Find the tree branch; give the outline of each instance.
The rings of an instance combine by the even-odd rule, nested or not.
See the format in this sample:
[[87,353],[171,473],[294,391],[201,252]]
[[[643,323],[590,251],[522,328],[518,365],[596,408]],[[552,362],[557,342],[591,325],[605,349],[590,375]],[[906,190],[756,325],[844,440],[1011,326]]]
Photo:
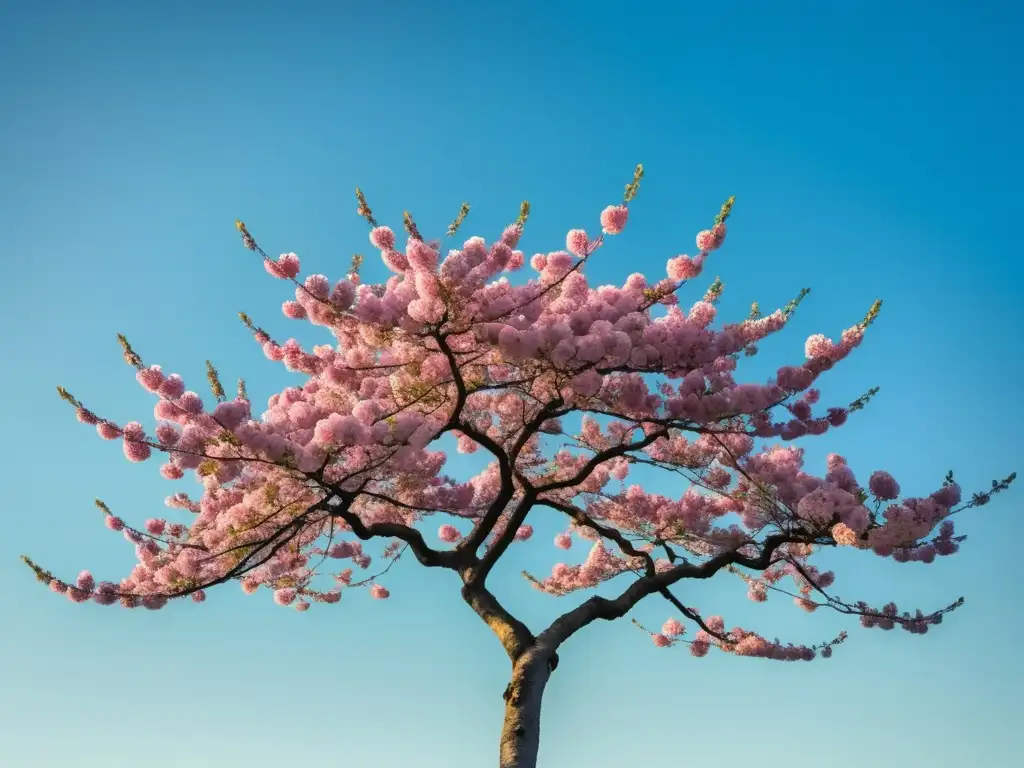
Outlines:
[[[575,486],[586,480],[596,467],[609,460],[633,450],[639,450],[655,441],[664,434],[657,431],[634,443],[622,444],[595,454],[573,477],[538,487],[527,485],[527,491],[521,503],[510,517],[507,527],[481,560],[473,579],[482,581],[511,544],[518,529],[525,520],[540,493]],[[624,541],[628,549],[623,550],[638,557],[645,556],[636,550],[620,536],[620,547]],[[653,561],[648,556],[649,570],[653,571]],[[544,420],[535,419],[538,425]],[[603,529],[611,533],[616,533],[608,529]],[[540,502],[547,504],[547,499]]]
[[400,523],[379,522],[368,525],[364,523],[357,513],[351,511],[350,507],[357,497],[359,492],[340,495],[341,505],[332,505],[327,501],[320,502],[317,506],[331,516],[339,518],[349,525],[355,535],[365,541],[375,537],[396,538],[406,543],[420,563],[428,567],[439,567],[457,570],[462,560],[456,556],[456,552],[431,549],[426,543],[420,531]]
[[632,443],[624,443],[597,453],[572,477],[536,487],[537,494],[561,489],[578,485],[586,480],[589,476],[598,466],[611,459],[636,450],[641,450],[655,442],[659,438],[667,436],[667,431],[659,430],[646,435],[642,440]]
[[[515,618],[501,605],[493,594],[483,586],[483,582],[467,582],[462,589],[462,595],[467,604],[481,617],[499,639],[510,659],[515,662],[536,642],[536,638],[524,623]],[[466,573],[464,579],[468,578],[472,574]]]
[[722,553],[700,564],[683,564],[653,576],[646,576],[636,581],[615,599],[609,599],[598,596],[592,597],[576,608],[562,615],[538,636],[538,641],[557,647],[580,629],[598,619],[609,620],[621,618],[643,598],[686,578],[708,579],[724,567],[735,564],[755,570],[762,570],[770,565],[772,554],[783,544],[795,542],[805,543],[805,539],[788,534],[774,534],[765,539],[760,553],[755,557],[744,556],[736,549]]
[[578,526],[590,528],[605,538],[613,542],[627,555],[645,560],[646,575],[651,576],[656,574],[654,559],[649,553],[639,550],[616,529],[599,524],[583,511],[573,505],[557,501],[544,499],[537,503],[562,512],[569,516]]

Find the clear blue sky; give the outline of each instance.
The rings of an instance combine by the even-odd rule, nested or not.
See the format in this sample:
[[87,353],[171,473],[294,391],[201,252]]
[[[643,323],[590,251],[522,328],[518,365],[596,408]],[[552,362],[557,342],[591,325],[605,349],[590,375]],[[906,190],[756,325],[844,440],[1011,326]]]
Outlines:
[[[594,276],[610,283],[638,269],[661,275],[666,258],[687,250],[729,193],[738,197],[729,242],[710,269],[727,283],[723,315],[740,316],[753,300],[779,307],[805,284],[814,290],[792,325],[747,368],[755,376],[800,357],[808,333],[840,333],[880,295],[887,303],[866,344],[822,383],[826,401],[847,402],[875,383],[883,389],[871,408],[837,433],[806,443],[813,462],[832,449],[848,455],[859,474],[889,467],[909,492],[929,492],[951,466],[968,490],[1024,466],[1020,404],[1023,264],[1019,244],[1022,113],[1021,11],[1010,2],[469,3],[39,2],[0,9],[0,227],[6,275],[1,283],[4,530],[0,540],[0,763],[11,768],[260,768],[282,765],[473,768],[495,763],[507,663],[495,639],[459,600],[456,578],[403,564],[388,582],[393,599],[379,604],[361,593],[303,615],[222,587],[203,606],[173,605],[158,613],[73,605],[37,585],[16,558],[25,551],[68,578],[85,566],[101,578],[121,578],[134,560],[131,548],[104,528],[91,500],[98,496],[134,522],[159,514],[173,486],[76,423],[52,389],[59,382],[111,419],[150,418],[152,403],[120,359],[114,333],[124,331],[146,359],[198,381],[209,356],[229,381],[242,374],[259,400],[292,379],[263,357],[234,316],[243,309],[280,336],[293,332],[277,308],[286,295],[239,244],[232,221],[243,217],[269,251],[296,251],[308,269],[340,277],[353,251],[369,249],[351,190],[362,185],[378,218],[396,225],[407,206],[425,231],[440,233],[465,199],[474,206],[465,230],[493,237],[528,197],[535,207],[523,245],[529,251],[558,248],[568,227],[593,226],[641,160],[649,170],[625,235],[600,253]],[[542,767],[755,762],[762,767],[1016,765],[1024,740],[1013,712],[1024,687],[1017,564],[1021,488],[962,522],[970,538],[960,555],[924,567],[855,556],[838,561],[838,595],[931,609],[964,594],[968,604],[927,637],[858,629],[830,661],[793,665],[659,650],[627,622],[594,626],[567,645],[545,702]],[[827,639],[846,623],[837,615],[804,615],[783,599],[755,607],[729,578],[681,591],[692,604],[768,634],[807,643]],[[551,526],[541,521],[538,536],[493,578],[503,600],[536,629],[573,603],[538,595],[516,575],[522,566],[541,572],[555,560]],[[670,614],[656,603],[636,614],[653,625]]]

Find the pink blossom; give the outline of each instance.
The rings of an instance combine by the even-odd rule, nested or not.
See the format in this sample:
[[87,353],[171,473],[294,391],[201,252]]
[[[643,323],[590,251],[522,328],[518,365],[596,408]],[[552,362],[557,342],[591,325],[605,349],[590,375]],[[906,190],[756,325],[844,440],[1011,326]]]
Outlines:
[[161,466],[160,468],[160,472],[163,477],[169,480],[174,480],[181,479],[184,475],[183,469],[173,464],[168,463]]
[[518,244],[523,232],[523,228],[521,224],[515,223],[505,228],[500,239],[511,248],[515,248]]
[[701,301],[694,304],[689,313],[689,319],[698,327],[702,328],[706,327],[713,321],[717,314],[717,311],[714,305],[706,301]]
[[161,387],[165,381],[165,377],[159,365],[150,367],[139,370],[136,377],[140,384],[149,391],[154,393],[159,392]]
[[176,445],[180,437],[180,433],[172,424],[166,423],[161,423],[156,427],[155,432],[158,441],[163,445],[172,446]]
[[603,230],[606,234],[613,235],[621,234],[626,224],[628,217],[628,208],[622,204],[615,206],[609,206],[604,209],[601,214],[600,219]]
[[337,559],[343,559],[351,557],[361,550],[352,542],[339,542],[332,545],[328,551],[328,556]]
[[287,301],[282,304],[282,311],[285,316],[291,319],[301,320],[307,317],[307,311],[301,304],[295,301]]
[[91,592],[95,586],[95,580],[89,571],[84,570],[79,573],[77,578],[76,585],[78,588],[86,592]]
[[460,532],[453,526],[449,524],[441,525],[438,531],[438,536],[440,540],[449,543],[453,543],[457,541],[461,538]]
[[952,508],[961,502],[961,487],[955,483],[948,483],[935,493],[932,498],[943,507]]
[[511,254],[507,264],[506,263],[505,271],[512,272],[522,269],[525,264],[525,256],[523,252],[515,249]]
[[321,274],[315,274],[307,277],[303,283],[304,290],[296,289],[296,297],[298,302],[304,306],[308,304],[311,309],[317,305],[310,299],[316,299],[322,301],[328,299],[330,288],[330,283],[327,277]]
[[336,283],[330,295],[330,302],[336,309],[341,311],[348,310],[353,303],[356,293],[356,287],[353,281],[349,280],[341,280]]
[[662,634],[663,634],[669,637],[675,637],[684,634],[685,629],[681,623],[676,619],[670,618],[665,623],[662,628]]
[[151,454],[151,449],[149,445],[141,442],[126,440],[123,445],[124,456],[130,461],[135,462],[142,462],[149,458]]
[[181,396],[185,391],[185,385],[183,380],[179,374],[170,374],[161,386],[159,392],[162,397],[171,398],[173,399]]
[[422,271],[433,271],[437,265],[438,257],[437,251],[428,244],[418,240],[411,239],[407,248],[406,255],[412,268]]
[[848,410],[841,408],[830,408],[828,411],[828,421],[831,425],[836,427],[840,426],[846,422],[848,414]]
[[282,588],[274,591],[274,600],[278,605],[285,606],[290,605],[296,599],[297,591],[291,588]]
[[566,240],[566,247],[569,252],[576,256],[581,258],[588,255],[590,244],[588,236],[584,230],[575,229],[568,232]]
[[900,492],[899,486],[895,479],[888,473],[883,471],[876,471],[869,477],[869,487],[873,495],[877,498],[883,500],[889,500],[897,498]]
[[532,537],[534,530],[532,526],[528,525],[523,525],[516,529],[514,537],[516,541],[525,541]]
[[479,445],[472,439],[460,433],[457,438],[457,452],[464,454],[471,454],[477,451]]
[[818,609],[818,605],[812,601],[805,598],[795,598],[794,603],[808,613],[812,613]]
[[300,270],[300,265],[299,258],[293,253],[281,255],[276,262],[269,260],[265,260],[264,265],[269,274],[280,279],[294,279],[298,274]]
[[371,588],[370,593],[373,598],[380,600],[386,599],[390,596],[390,592],[384,587],[380,585],[374,584]]
[[726,233],[726,228],[724,224],[719,224],[709,230],[705,230],[699,233],[696,238],[696,244],[698,249],[703,252],[709,252],[715,250],[721,246],[725,239]]
[[121,431],[117,426],[110,422],[102,421],[97,424],[97,431],[101,438],[108,440],[116,439],[122,435]]
[[666,647],[670,646],[672,642],[669,638],[662,634],[652,634],[652,640],[657,647]]
[[831,530],[831,534],[836,543],[842,546],[855,546],[858,540],[856,532],[846,525],[840,522],[833,526]]
[[204,408],[203,402],[200,396],[195,392],[187,391],[180,396],[177,402],[177,406],[184,411],[190,414],[197,414],[202,412]]
[[371,230],[370,235],[370,242],[378,249],[384,251],[392,250],[395,246],[396,240],[394,232],[390,228],[383,226],[379,226]]
[[76,410],[76,419],[82,423],[90,425],[95,425],[99,423],[99,418],[94,413],[83,407],[78,407]]
[[702,269],[702,264],[700,260],[683,255],[670,259],[667,263],[667,275],[673,280],[687,280],[695,277],[701,273]]
[[110,582],[100,582],[92,596],[94,602],[100,605],[111,605],[117,602],[119,598],[117,585]]
[[821,334],[816,334],[808,337],[805,346],[806,357],[810,360],[818,358],[828,358],[833,352],[833,342]]
[[146,439],[144,429],[140,423],[136,422],[128,422],[122,429],[122,434],[125,439],[129,441],[141,441]]
[[69,587],[65,594],[70,601],[76,603],[83,603],[89,600],[91,592],[75,587]]

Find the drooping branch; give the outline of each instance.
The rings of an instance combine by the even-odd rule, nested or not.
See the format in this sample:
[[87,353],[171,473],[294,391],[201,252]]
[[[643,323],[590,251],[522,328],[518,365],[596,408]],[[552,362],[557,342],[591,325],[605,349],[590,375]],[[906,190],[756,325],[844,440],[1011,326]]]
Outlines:
[[[966,600],[962,595],[944,607],[926,614],[920,611],[915,615],[908,613],[898,614],[895,604],[891,603],[881,610],[872,609],[864,602],[851,603],[827,591],[819,582],[797,559],[790,557],[781,558],[795,569],[807,583],[810,588],[822,595],[824,602],[813,601],[805,595],[796,594],[775,584],[765,584],[764,589],[779,593],[792,598],[808,609],[827,608],[845,615],[858,616],[868,625],[889,628],[898,625],[911,631],[919,631],[926,626],[941,623],[943,616],[961,607]],[[727,570],[738,575],[749,583],[752,579],[733,566],[728,566]]]
[[400,523],[377,522],[367,525],[356,512],[351,511],[351,505],[360,494],[356,492],[344,493],[339,497],[340,503],[335,505],[323,500],[318,506],[332,516],[343,520],[357,537],[365,541],[377,537],[398,539],[407,544],[419,562],[424,566],[445,568],[456,570],[461,566],[464,558],[454,551],[435,550],[427,545],[421,532],[414,528]]
[[567,514],[578,526],[589,528],[605,538],[613,542],[627,555],[644,560],[647,575],[652,576],[656,574],[655,562],[650,553],[637,549],[621,532],[614,528],[600,524],[582,510],[571,504],[548,499],[544,499],[537,503],[541,506],[545,506]]
[[702,630],[711,636],[723,643],[730,644],[736,642],[727,635],[717,631],[710,627],[696,611],[684,605],[671,591],[668,587],[663,587],[658,590],[661,595],[678,610],[683,615],[695,623]]
[[708,579],[727,566],[735,564],[754,570],[762,570],[770,565],[773,553],[781,546],[788,543],[808,543],[808,539],[790,534],[774,534],[765,538],[760,553],[755,557],[743,555],[737,550],[723,552],[700,564],[687,563],[679,565],[652,576],[645,576],[634,582],[616,598],[610,599],[598,596],[592,597],[576,608],[564,614],[538,635],[538,641],[557,647],[576,632],[596,620],[613,620],[622,617],[642,599],[684,579]]
[[[160,598],[164,600],[180,598],[203,593],[207,589],[231,581],[268,562],[279,552],[299,535],[305,522],[305,517],[313,509],[311,508],[286,525],[276,530],[269,536],[261,541],[249,544],[250,550],[241,557],[238,562],[221,575],[215,578],[200,581],[167,593],[151,593],[141,596],[134,593],[117,590],[110,593],[113,597],[136,601],[140,598]],[[35,564],[29,557],[22,555],[22,559],[33,571],[40,581],[51,582],[55,581],[55,577],[47,571]],[[228,554],[226,550],[218,555]],[[64,584],[64,588],[72,586]]]

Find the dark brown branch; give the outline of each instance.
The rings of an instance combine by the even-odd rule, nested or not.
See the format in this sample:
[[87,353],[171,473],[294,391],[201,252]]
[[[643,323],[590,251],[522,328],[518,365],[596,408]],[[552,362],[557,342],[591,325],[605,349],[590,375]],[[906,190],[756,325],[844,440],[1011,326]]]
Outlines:
[[[185,597],[236,578],[268,562],[282,549],[286,546],[301,532],[305,517],[305,513],[287,525],[274,532],[269,538],[251,545],[253,549],[243,557],[223,575],[215,579],[180,590],[174,592],[156,596],[172,599]],[[265,556],[253,563],[248,562],[265,550],[270,547]],[[117,592],[118,597],[139,597],[131,593],[123,593]],[[283,535],[282,538],[271,546],[271,542]]]
[[389,572],[393,566],[397,563],[409,548],[407,544],[393,556],[387,566],[373,575],[347,585],[350,588],[361,587],[374,581]]
[[657,431],[634,443],[625,443],[595,454],[573,477],[538,487],[527,485],[525,497],[510,517],[507,527],[491,548],[481,560],[474,578],[481,580],[485,578],[498,560],[511,544],[519,527],[525,520],[540,493],[575,486],[585,481],[596,468],[610,459],[626,454],[630,451],[642,449],[664,435]]
[[466,561],[471,557],[475,559],[475,554],[491,531],[515,492],[512,462],[501,446],[487,435],[471,426],[462,422],[461,415],[468,393],[466,385],[461,373],[454,353],[443,335],[437,333],[432,336],[449,364],[456,390],[456,400],[448,422],[442,430],[457,429],[483,447],[494,456],[498,464],[501,482],[498,494],[484,516],[471,533],[453,552],[458,560]]
[[621,618],[642,599],[685,578],[704,579],[712,577],[721,569],[734,564],[754,570],[762,570],[770,565],[772,554],[783,544],[794,542],[806,543],[806,539],[795,537],[791,534],[774,534],[765,539],[760,553],[755,557],[742,555],[737,549],[722,553],[700,564],[683,564],[653,576],[646,576],[636,581],[616,598],[609,599],[598,596],[592,597],[576,608],[562,615],[538,636],[538,641],[555,648],[580,629],[598,619],[609,620]]
[[419,562],[428,567],[439,567],[457,570],[460,563],[455,551],[436,550],[428,547],[420,531],[401,523],[379,522],[368,525],[350,508],[359,492],[344,494],[341,505],[330,505],[326,500],[317,506],[333,517],[337,517],[347,523],[357,537],[364,540],[380,537],[399,539],[407,544]]
[[672,594],[668,587],[664,587],[658,591],[664,597],[686,617],[695,623],[705,632],[723,643],[734,644],[734,640],[726,635],[715,631],[710,628],[696,611],[685,606]]
[[[535,435],[547,420],[563,415],[565,411],[559,410],[562,403],[561,397],[547,404],[528,422],[524,422],[523,432],[514,444],[509,454],[510,465],[517,477],[527,488],[524,498],[510,516],[506,529],[481,559],[472,578],[483,582],[495,565],[511,544],[519,527],[524,523],[536,500],[536,495],[525,476],[515,471],[514,465],[517,458],[531,437]],[[494,528],[492,524],[488,533]]]
[[656,573],[654,560],[651,555],[638,549],[616,529],[598,523],[583,511],[573,505],[557,501],[544,499],[537,503],[562,512],[571,518],[578,526],[590,528],[603,537],[613,542],[627,555],[645,560],[646,575],[652,576]]
[[538,494],[575,486],[583,483],[597,467],[609,460],[626,454],[632,451],[641,450],[655,442],[656,440],[667,436],[667,431],[659,430],[646,435],[642,440],[632,443],[624,443],[597,453],[572,477],[550,483],[536,488]]
[[[541,504],[563,512],[571,517],[578,525],[587,527],[617,544],[625,554],[644,559],[648,577],[656,575],[654,559],[649,553],[638,550],[616,529],[599,524],[582,511],[572,505],[544,500]],[[704,631],[723,642],[732,642],[729,638],[709,628],[697,612],[683,605],[671,592],[666,585],[657,591],[684,615],[699,626]],[[672,563],[677,556],[664,544]]]

